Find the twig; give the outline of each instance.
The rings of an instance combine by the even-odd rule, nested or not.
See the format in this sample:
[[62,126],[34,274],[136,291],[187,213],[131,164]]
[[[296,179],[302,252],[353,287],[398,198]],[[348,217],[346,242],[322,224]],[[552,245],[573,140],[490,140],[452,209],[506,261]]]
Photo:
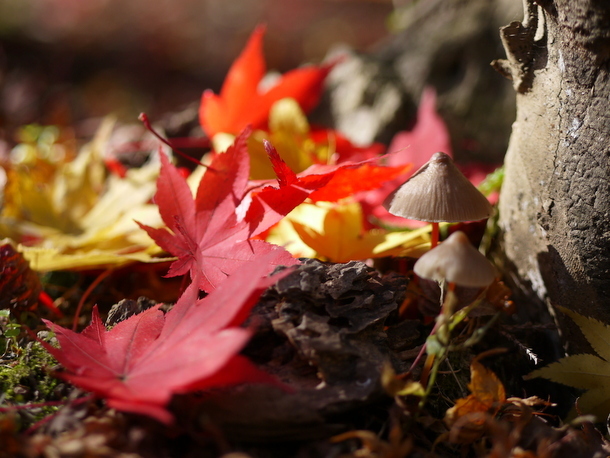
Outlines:
[[108,269],[100,274],[89,286],[85,291],[81,297],[78,304],[73,321],[72,330],[76,332],[78,324],[78,319],[83,306],[85,302],[94,289],[107,277],[113,272],[113,269]]
[[145,113],[141,113],[138,118],[151,133],[158,139],[163,143],[168,146],[174,151],[187,160],[197,165],[202,166],[209,170],[214,171],[214,169],[206,165],[190,156],[186,153],[176,147],[168,140],[162,137],[152,126],[148,117]]

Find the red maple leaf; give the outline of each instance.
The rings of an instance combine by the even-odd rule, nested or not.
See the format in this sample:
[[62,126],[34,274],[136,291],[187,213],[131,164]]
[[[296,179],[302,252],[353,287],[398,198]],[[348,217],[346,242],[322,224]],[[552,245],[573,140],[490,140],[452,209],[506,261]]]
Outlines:
[[[314,202],[322,201],[333,202],[348,198],[362,199],[361,194],[375,193],[380,188],[397,178],[403,176],[412,169],[410,164],[399,165],[394,167],[378,165],[386,156],[378,156],[358,162],[347,162],[331,165],[314,164],[299,174],[294,173],[282,159],[274,147],[268,141],[263,140],[266,150],[278,179],[279,187],[266,186],[251,193],[250,209],[247,218],[252,224],[251,235],[255,236],[261,234],[286,215],[295,207],[294,203],[301,203],[307,198]],[[360,151],[355,154],[360,156]]]
[[[404,164],[392,167],[375,164],[383,158],[379,157],[356,163],[344,163],[336,165],[336,171],[327,185],[312,193],[309,197],[314,201],[325,201],[334,202],[348,197],[352,197],[361,192],[375,190],[398,177],[403,176],[412,168],[410,164]],[[319,170],[324,170],[327,166],[314,165],[309,169],[311,172]]]
[[[269,260],[274,265],[292,265],[299,262],[282,248],[260,240],[250,240],[264,229],[262,222],[268,227],[278,221],[306,198],[309,193],[289,193],[287,189],[280,189],[281,195],[275,196],[282,201],[281,209],[271,212],[265,207],[258,206],[248,209],[249,198],[244,200],[247,194],[250,159],[247,147],[247,138],[251,131],[245,130],[235,139],[235,143],[224,153],[215,155],[200,183],[194,200],[186,181],[165,156],[161,155],[161,172],[159,176],[155,198],[161,217],[171,232],[164,228],[159,229],[140,225],[165,251],[179,258],[171,265],[167,276],[172,277],[189,273],[201,290],[210,291],[242,265],[268,253],[275,253]],[[245,217],[240,217],[240,209],[245,207]]]
[[283,75],[274,86],[267,90],[261,90],[260,83],[267,71],[262,51],[262,41],[266,28],[260,25],[252,34],[245,48],[232,65],[221,89],[220,96],[208,90],[203,93],[199,113],[201,125],[209,137],[221,132],[236,134],[249,125],[255,128],[263,128],[267,125],[269,112],[274,102],[287,97],[294,98],[306,113],[315,107],[319,100],[324,80],[333,65],[304,67],[290,71]]
[[148,415],[169,424],[174,416],[165,408],[173,394],[191,392],[246,382],[278,383],[271,376],[261,371],[239,353],[251,336],[251,330],[239,327],[264,289],[289,273],[288,269],[272,277],[261,278],[271,270],[268,255],[236,272],[205,298],[197,301],[198,290],[193,283],[166,315],[156,306],[117,324],[108,332],[103,324],[95,306],[91,324],[79,334],[45,320],[45,324],[56,334],[60,348],[41,342],[64,368],[65,372],[57,373],[60,377],[107,400],[108,405],[119,410]]
[[433,154],[440,151],[452,156],[452,152],[450,135],[445,123],[436,110],[436,94],[434,88],[426,88],[422,94],[418,108],[417,117],[417,122],[412,130],[400,132],[395,135],[387,151],[391,153],[388,158],[388,164],[394,166],[409,163],[413,165],[413,173],[430,159]]
[[314,192],[325,186],[333,177],[335,173],[335,167],[323,173],[298,176],[282,159],[273,145],[265,139],[264,145],[277,177],[279,187],[266,186],[259,190],[252,193],[252,201],[249,208],[247,218],[250,222],[252,227],[251,234],[256,235],[266,230],[286,215],[297,205],[301,203]]
[[[258,191],[252,193],[252,201],[247,218],[251,221],[253,235],[259,234],[267,229],[294,208],[296,203],[301,203],[308,197],[313,201],[329,201],[334,202],[344,198],[351,197],[360,192],[376,188],[399,175],[403,174],[409,169],[411,165],[392,167],[380,166],[374,163],[382,159],[378,157],[357,163],[346,163],[327,166],[314,164],[304,172],[298,175],[292,171],[286,163],[282,160],[274,146],[264,139],[264,145],[278,179],[279,188],[267,186]],[[258,218],[252,214],[263,215]]]

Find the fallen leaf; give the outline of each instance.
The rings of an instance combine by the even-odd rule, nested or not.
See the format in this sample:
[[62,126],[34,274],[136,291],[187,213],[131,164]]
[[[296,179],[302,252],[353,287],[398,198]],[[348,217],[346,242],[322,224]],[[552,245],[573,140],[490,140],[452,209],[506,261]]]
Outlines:
[[[324,201],[335,202],[341,199],[348,198],[357,198],[358,193],[377,189],[399,176],[404,176],[404,174],[412,168],[410,164],[393,167],[382,166],[374,164],[380,159],[377,158],[358,163],[349,163],[339,164],[332,178],[327,185],[312,193],[310,197],[313,201]],[[313,166],[307,172],[312,173],[320,172],[329,167],[317,166]]]
[[[272,225],[284,216],[278,211],[265,219],[265,208],[257,207],[251,211],[246,208],[243,217],[239,218],[238,209],[247,195],[249,168],[247,141],[250,131],[246,130],[236,138],[235,143],[225,152],[214,156],[200,182],[194,199],[186,180],[164,155],[155,198],[162,218],[170,230],[141,225],[160,247],[178,258],[170,267],[168,277],[189,274],[201,290],[210,291],[245,263],[251,262],[262,255],[273,253],[274,257],[266,257],[274,265],[292,265],[298,262],[284,249],[259,240],[250,240],[262,223]],[[301,201],[293,201],[289,211]]]
[[41,342],[66,370],[56,375],[105,399],[108,405],[119,410],[147,415],[169,424],[174,416],[165,408],[173,394],[191,392],[246,382],[267,382],[276,383],[272,377],[261,371],[239,353],[251,336],[251,330],[239,327],[263,290],[287,274],[289,270],[272,277],[261,278],[271,270],[269,254],[251,263],[233,274],[204,299],[197,300],[198,291],[194,284],[186,290],[173,308],[165,315],[156,306],[121,322],[109,330],[105,330],[96,307],[93,312],[92,323],[79,334],[45,320],[46,325],[56,334],[60,348]]
[[[447,410],[445,417],[446,424],[451,428],[450,435],[452,442],[461,443],[469,443],[473,442],[483,435],[485,422],[487,418],[495,416],[506,401],[506,393],[503,385],[494,373],[485,367],[475,359],[471,364],[471,381],[468,386],[471,394],[465,398],[458,399],[453,407]],[[469,434],[464,434],[465,430]]]
[[310,127],[305,114],[295,99],[285,98],[274,103],[270,110],[268,131],[258,130],[253,133],[249,140],[248,147],[251,159],[251,170],[250,175],[252,180],[263,180],[275,178],[273,167],[263,141],[270,141],[277,150],[279,155],[292,171],[297,173],[302,172],[315,163],[327,163],[330,159],[328,146],[322,142],[316,143],[310,137]]
[[[588,354],[571,355],[540,369],[536,370],[525,376],[526,380],[539,377],[587,391],[577,400],[578,413],[595,415],[599,420],[607,419],[610,409],[610,326],[591,318],[586,317],[563,307],[558,307],[560,311],[568,315],[579,327],[588,341],[599,356]],[[574,410],[570,416],[574,416]]]
[[265,27],[259,26],[252,34],[245,48],[232,65],[222,87],[219,96],[210,91],[205,91],[202,97],[199,114],[201,125],[209,137],[222,133],[237,134],[249,125],[256,129],[266,127],[271,107],[276,101],[288,97],[294,98],[305,112],[309,111],[317,105],[320,97],[323,83],[332,65],[320,66],[310,66],[292,70],[281,76],[271,88],[261,89],[261,82],[267,70],[262,51],[262,41],[265,31]]
[[410,168],[409,163],[393,167],[378,165],[383,159],[380,155],[384,149],[382,145],[376,143],[369,148],[358,148],[335,131],[327,130],[312,132],[304,113],[294,99],[282,99],[275,103],[271,109],[269,121],[269,132],[255,131],[248,141],[248,148],[251,159],[251,179],[271,179],[277,171],[276,166],[271,160],[264,141],[269,141],[273,144],[278,156],[293,171],[303,178],[309,175],[319,176],[332,174],[332,178],[308,197],[315,201],[334,201],[353,196],[359,192],[375,189],[398,176],[404,175]]
[[26,144],[16,147],[27,151],[22,160],[16,160],[8,166],[8,182],[5,191],[5,203],[0,214],[0,237],[9,237],[19,243],[19,248],[34,270],[44,271],[64,269],[89,269],[123,265],[134,261],[153,262],[160,251],[146,234],[134,223],[134,217],[152,226],[161,225],[157,209],[148,203],[154,194],[159,167],[156,152],[142,168],[128,170],[123,178],[107,173],[103,152],[109,140],[115,122],[109,119],[103,122],[94,139],[82,148],[76,157],[66,155],[52,161],[45,152],[50,148],[59,150],[62,145]]
[[265,140],[263,144],[277,176],[278,188],[271,186],[265,186],[261,190],[252,193],[252,199],[248,211],[247,218],[251,225],[251,234],[256,235],[266,230],[286,215],[307,198],[329,183],[335,174],[335,169],[325,173],[297,176],[280,156],[274,146],[269,142]]
[[[392,233],[379,228],[365,230],[364,217],[359,203],[353,203],[325,206],[323,211],[312,210],[307,217],[301,216],[301,223],[295,219],[288,218],[301,240],[316,252],[316,257],[338,263],[371,258],[390,256],[416,256],[429,248],[429,240],[425,231],[414,231],[398,233]],[[291,250],[291,245],[287,242],[287,249]]]

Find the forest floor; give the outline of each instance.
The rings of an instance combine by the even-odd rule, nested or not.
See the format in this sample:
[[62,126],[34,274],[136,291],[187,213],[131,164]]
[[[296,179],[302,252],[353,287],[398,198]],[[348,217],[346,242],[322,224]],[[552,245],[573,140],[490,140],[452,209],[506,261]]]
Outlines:
[[[261,41],[265,30],[259,27],[234,63],[219,95],[208,93],[201,102],[153,127],[144,115],[141,124],[124,124],[110,118],[70,125],[59,108],[50,118],[57,124],[12,126],[0,149],[2,205],[0,226],[0,457],[401,457],[405,456],[576,457],[609,456],[610,448],[601,416],[579,415],[577,399],[589,386],[574,384],[580,391],[527,374],[556,359],[560,347],[555,326],[521,319],[527,306],[498,277],[482,286],[439,283],[414,274],[414,264],[434,246],[431,225],[398,220],[384,210],[383,201],[437,151],[451,152],[448,132],[436,110],[434,91],[425,91],[413,129],[403,133],[390,156],[385,145],[356,146],[332,129],[309,125],[306,114],[315,107],[332,64],[308,67],[283,75],[268,92],[259,91],[264,72]],[[487,253],[496,242],[495,215],[485,221],[441,225],[441,245],[456,231],[465,232],[469,244]],[[472,163],[461,170],[495,204],[502,173]],[[573,317],[588,338],[600,330]],[[169,135],[170,125],[182,127]]]

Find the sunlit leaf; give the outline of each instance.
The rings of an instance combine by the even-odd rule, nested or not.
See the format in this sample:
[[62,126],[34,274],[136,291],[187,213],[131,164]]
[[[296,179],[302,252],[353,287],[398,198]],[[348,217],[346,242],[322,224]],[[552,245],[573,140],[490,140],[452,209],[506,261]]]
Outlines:
[[287,98],[277,101],[271,108],[269,120],[269,132],[261,131],[255,131],[248,143],[248,147],[251,159],[251,178],[255,180],[272,179],[275,175],[263,143],[264,140],[269,140],[277,150],[280,156],[294,172],[298,173],[303,171],[313,164],[320,162],[327,163],[329,150],[325,146],[314,142],[309,137],[310,127],[303,111],[294,99]]
[[586,390],[577,403],[578,413],[596,415],[598,419],[605,419],[610,412],[610,362],[608,358],[610,354],[610,327],[594,319],[583,316],[575,312],[564,308],[559,309],[571,317],[579,327],[593,348],[601,357],[589,354],[571,355],[540,369],[534,371],[527,375],[526,379],[541,377],[576,388]]
[[91,324],[79,334],[45,320],[45,324],[56,334],[60,349],[43,342],[44,347],[64,366],[65,371],[58,374],[62,378],[105,399],[109,406],[119,410],[147,415],[165,423],[173,422],[173,416],[166,407],[173,394],[190,392],[247,382],[275,382],[270,376],[260,371],[248,360],[239,353],[250,337],[251,331],[240,326],[263,290],[290,271],[271,278],[263,278],[272,268],[268,259],[263,257],[231,276],[219,288],[203,299],[198,300],[196,287],[189,287],[172,309],[165,315],[156,306],[122,321],[108,331],[102,323],[96,307],[93,312]]
[[127,170],[123,178],[108,173],[104,161],[104,151],[113,127],[113,120],[105,120],[94,139],[82,148],[76,157],[63,156],[52,162],[44,152],[44,145],[25,145],[30,151],[27,161],[14,161],[9,167],[9,181],[5,190],[5,204],[0,215],[0,237],[7,236],[20,243],[20,250],[35,270],[82,269],[124,265],[135,260],[151,262],[160,251],[146,234],[134,222],[135,218],[157,227],[161,222],[157,209],[149,202],[154,194],[159,165],[155,152],[141,168]]
[[[151,236],[160,247],[177,258],[170,267],[168,276],[172,277],[188,274],[201,290],[210,292],[229,276],[245,264],[250,264],[261,256],[273,253],[274,257],[266,257],[272,265],[291,265],[298,263],[291,255],[280,247],[258,240],[249,240],[254,233],[252,219],[258,227],[264,219],[265,207],[257,207],[241,218],[237,210],[247,193],[249,166],[246,142],[250,132],[246,130],[236,138],[235,143],[224,153],[215,155],[199,184],[196,196],[192,195],[186,180],[170,162],[165,155],[161,156],[162,166],[154,199],[167,228],[156,228],[141,224],[142,228]],[[281,212],[275,212],[273,220],[266,223],[273,224],[284,216]],[[286,214],[307,196],[303,195],[300,200],[292,201],[292,207],[286,209]]]
[[296,100],[303,110],[307,112],[316,106],[320,97],[323,83],[331,67],[327,65],[322,67],[310,66],[293,70],[286,73],[270,88],[261,88],[261,81],[266,71],[266,66],[262,51],[262,42],[265,31],[265,27],[258,27],[252,35],[243,51],[233,64],[224,82],[219,96],[208,90],[203,94],[199,113],[202,126],[210,138],[220,132],[237,134],[249,125],[256,129],[265,128],[267,124],[271,107],[278,100],[290,97]]
[[[428,238],[424,232],[418,232],[390,233],[382,229],[365,229],[362,210],[357,202],[347,204],[329,205],[318,207],[311,205],[303,205],[308,211],[297,218],[290,216],[288,218],[299,237],[304,243],[315,251],[318,257],[335,262],[344,262],[378,257],[420,254],[423,249],[429,247]],[[287,241],[287,249],[291,250],[289,241]]]
[[602,322],[592,318],[586,317],[564,307],[558,307],[561,312],[566,314],[578,325],[587,340],[591,345],[597,354],[606,361],[610,362],[610,327]]

